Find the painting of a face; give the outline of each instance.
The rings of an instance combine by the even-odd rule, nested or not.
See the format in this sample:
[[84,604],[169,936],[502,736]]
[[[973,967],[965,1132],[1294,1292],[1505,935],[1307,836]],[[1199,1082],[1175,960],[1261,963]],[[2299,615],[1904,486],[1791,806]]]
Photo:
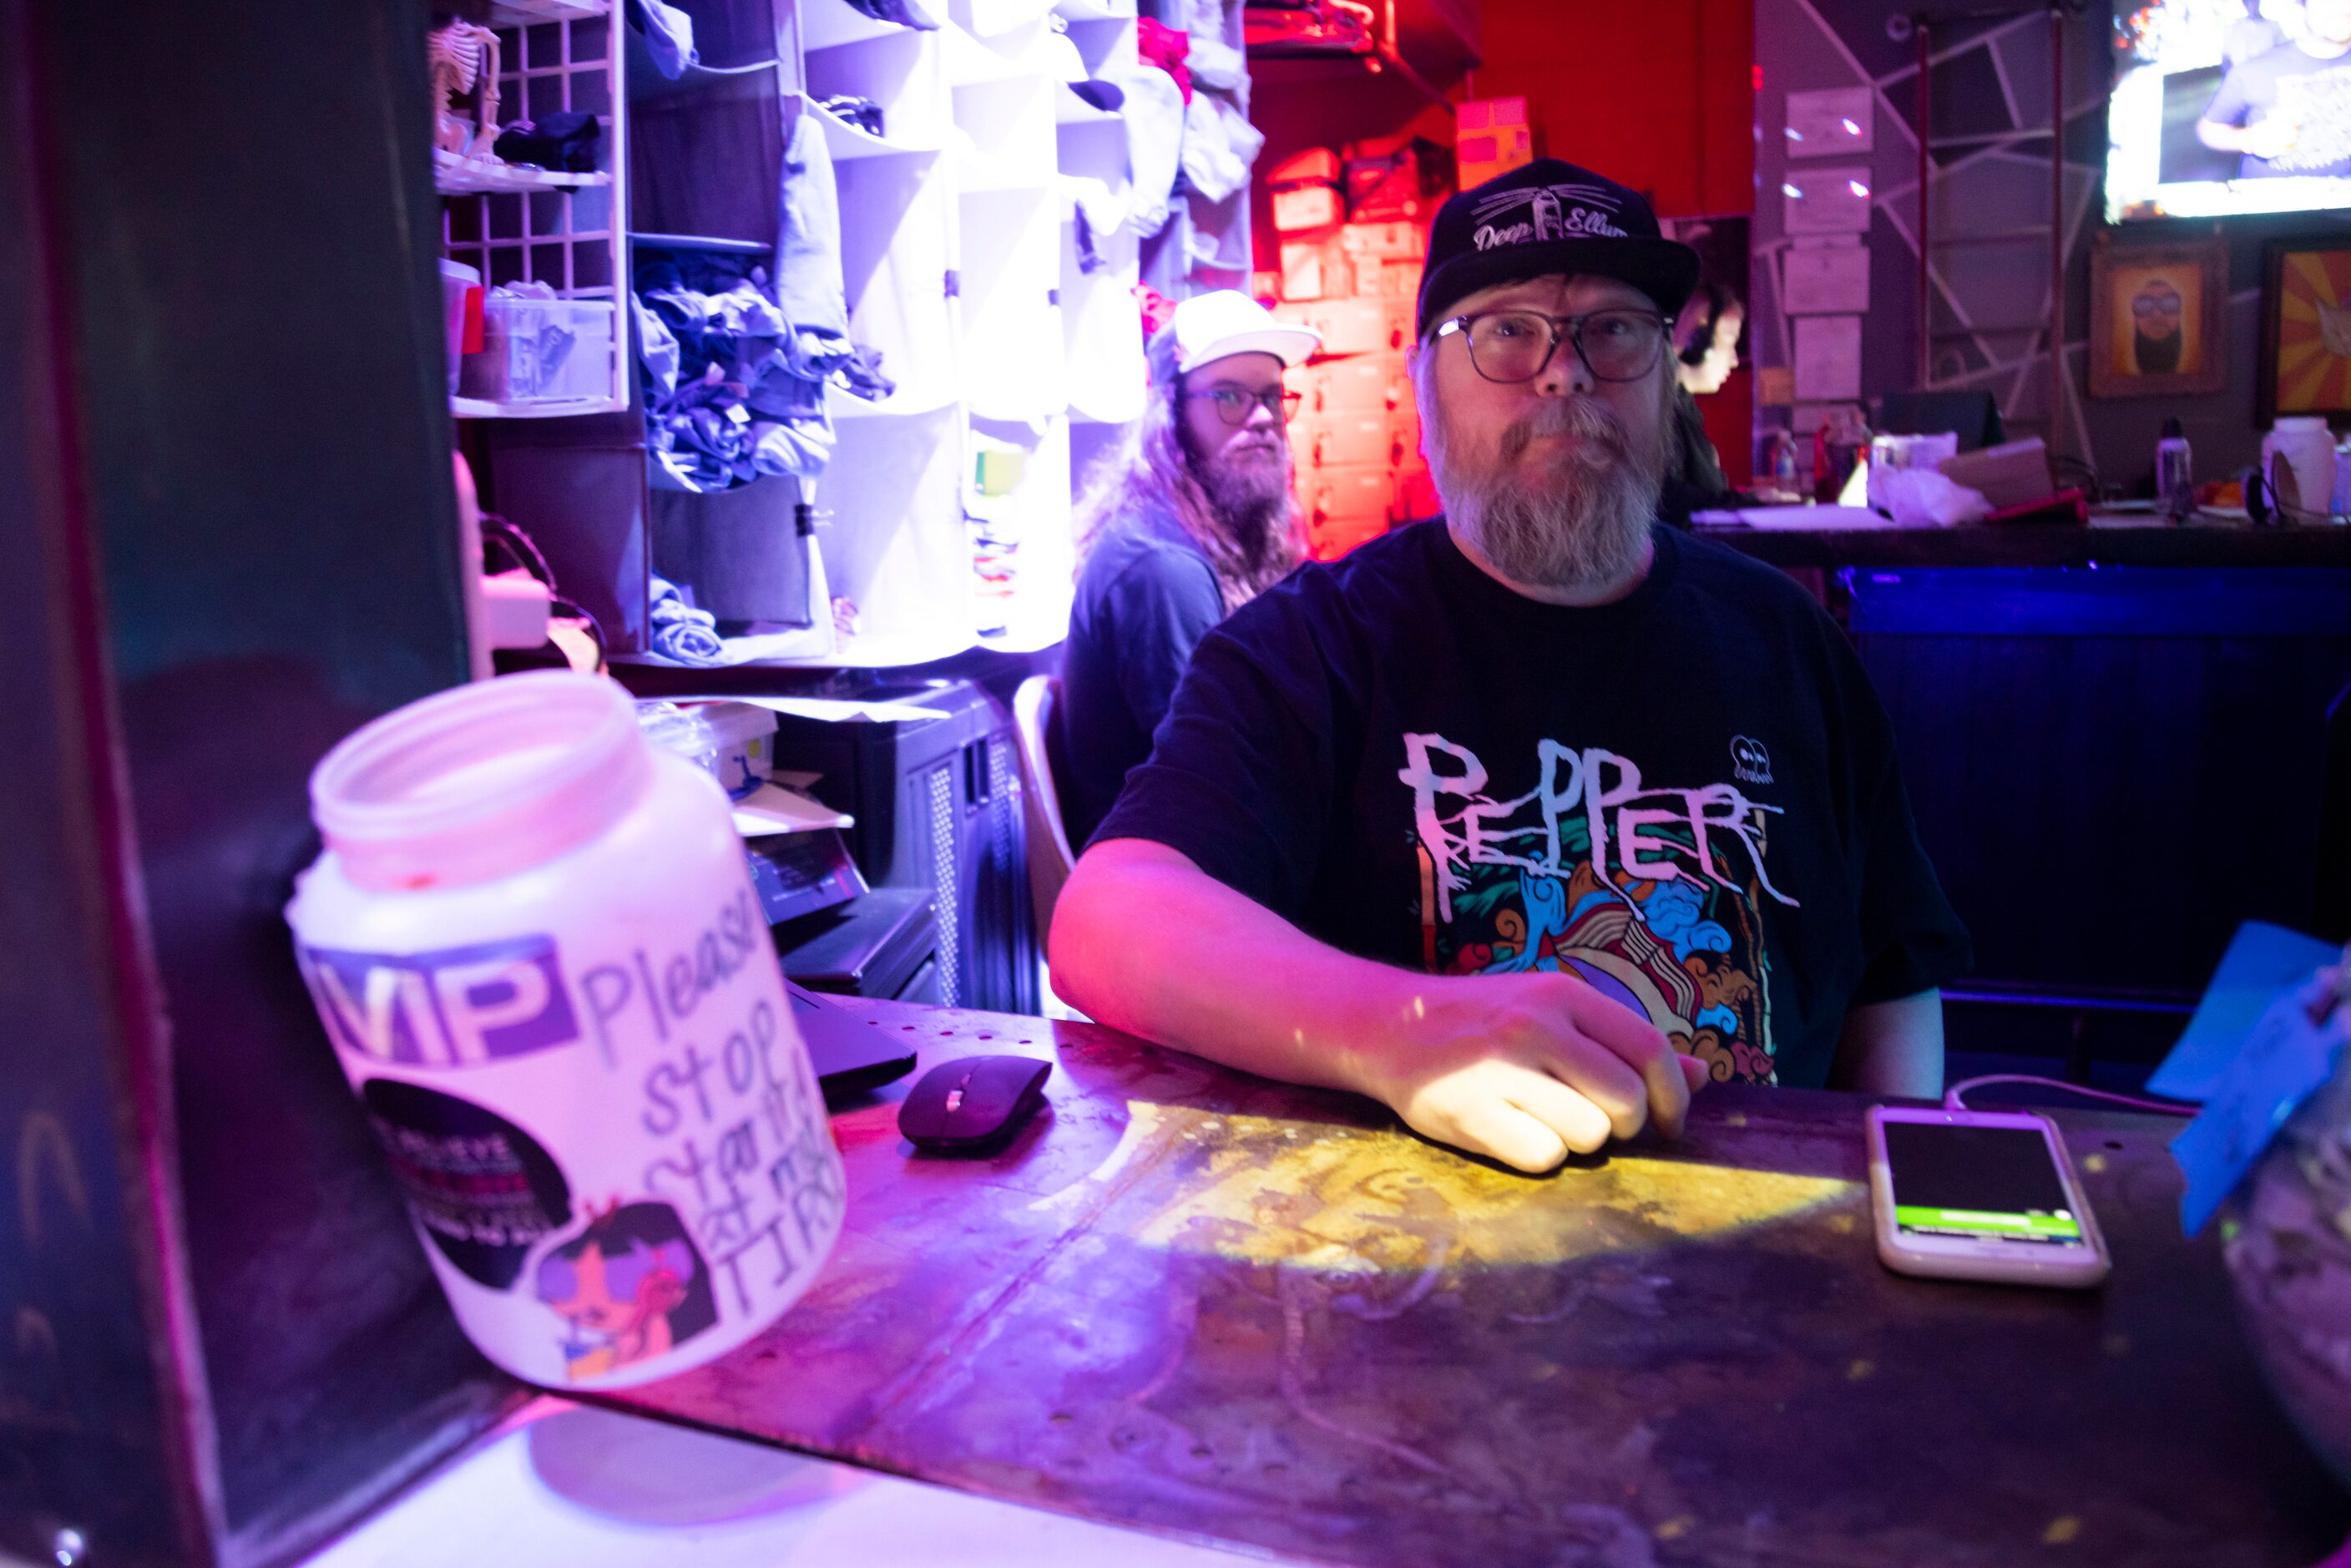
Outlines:
[[2201,368],[2201,346],[2197,329],[2202,279],[2194,267],[2121,268],[2113,295],[2117,319],[2112,339],[2116,371],[2124,375],[2163,375],[2193,373]]

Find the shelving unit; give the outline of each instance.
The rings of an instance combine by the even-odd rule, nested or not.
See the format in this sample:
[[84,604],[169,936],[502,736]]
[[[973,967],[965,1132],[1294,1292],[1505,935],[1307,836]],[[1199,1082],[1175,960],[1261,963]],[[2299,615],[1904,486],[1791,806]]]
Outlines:
[[[833,447],[820,478],[772,477],[704,496],[654,488],[636,526],[616,499],[602,507],[582,569],[611,579],[615,550],[643,549],[645,571],[677,582],[730,626],[729,657],[785,664],[873,667],[931,662],[979,646],[1029,651],[1062,640],[1073,592],[1072,486],[1076,455],[1098,450],[1143,411],[1144,371],[1135,287],[1146,266],[1142,245],[1123,222],[1083,243],[1072,178],[1100,181],[1114,208],[1130,180],[1126,118],[1080,99],[1067,78],[1136,68],[1134,0],[931,0],[941,26],[914,30],[872,17],[843,0],[691,0],[705,68],[668,80],[600,0],[508,0],[532,52],[514,66],[517,99],[558,63],[574,108],[592,44],[620,120],[621,57],[633,50],[639,85],[632,140],[608,137],[612,172],[451,201],[528,206],[507,227],[454,235],[493,260],[505,250],[533,277],[554,229],[522,230],[542,212],[575,253],[591,240],[610,249],[593,279],[575,258],[559,286],[570,291],[628,287],[633,246],[773,256],[783,154],[804,117],[820,129],[840,214],[840,260],[849,336],[895,385],[880,402],[827,389]],[[1020,480],[1008,496],[979,496],[975,464],[992,443],[1017,455]],[[842,97],[875,106],[879,134],[825,106]],[[560,413],[626,408],[627,361],[616,367],[615,398]],[[610,455],[623,437],[606,428],[579,444]],[[632,601],[625,563],[614,596]],[[466,416],[519,413],[460,405]]]
[[449,258],[477,269],[485,289],[521,282],[545,282],[560,299],[602,301],[612,316],[601,396],[498,402],[453,395],[452,413],[460,419],[543,419],[617,412],[628,406],[629,320],[619,306],[627,262],[625,166],[627,128],[624,48],[610,0],[502,0],[490,14],[500,41],[499,124],[565,110],[593,112],[603,122],[598,148],[608,167],[589,173],[539,170],[435,155],[435,183],[443,196],[443,246]]

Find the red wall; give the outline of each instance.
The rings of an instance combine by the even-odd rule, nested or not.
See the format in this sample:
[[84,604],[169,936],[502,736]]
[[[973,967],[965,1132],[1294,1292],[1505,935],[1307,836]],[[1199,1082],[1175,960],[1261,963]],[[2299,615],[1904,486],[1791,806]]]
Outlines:
[[1484,7],[1484,65],[1473,74],[1476,97],[1525,96],[1538,152],[1576,162],[1647,193],[1662,216],[1749,213],[1753,202],[1752,2],[1742,0],[1488,0]]
[[[1579,163],[1646,193],[1662,217],[1746,214],[1753,209],[1753,0],[1486,0],[1483,12],[1485,64],[1471,78],[1472,97],[1525,96],[1537,152]],[[1743,368],[1721,392],[1699,402],[1731,483],[1744,484],[1751,469],[1752,415],[1749,375]]]

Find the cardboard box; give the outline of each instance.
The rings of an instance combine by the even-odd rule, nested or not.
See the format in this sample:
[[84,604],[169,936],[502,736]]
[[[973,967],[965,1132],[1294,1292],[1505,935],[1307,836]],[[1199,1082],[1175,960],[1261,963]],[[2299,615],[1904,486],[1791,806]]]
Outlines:
[[1373,294],[1382,298],[1410,299],[1416,298],[1424,270],[1421,261],[1389,260],[1375,263],[1359,262],[1355,271],[1360,293]]
[[1385,301],[1375,298],[1325,298],[1310,314],[1309,323],[1322,336],[1321,353],[1326,356],[1343,356],[1389,351],[1394,346],[1389,340],[1390,328]]
[[1310,526],[1308,532],[1309,553],[1313,559],[1326,562],[1339,559],[1353,549],[1388,531],[1388,524],[1384,520],[1351,520],[1317,527]]
[[1338,184],[1342,177],[1342,162],[1338,154],[1329,148],[1313,148],[1297,153],[1275,165],[1263,175],[1269,188],[1277,191],[1305,183]]
[[1386,260],[1419,261],[1426,256],[1426,235],[1421,225],[1409,222],[1349,222],[1339,231],[1339,243],[1350,254]]
[[1410,391],[1401,354],[1364,354],[1321,361],[1308,368],[1312,378],[1304,406],[1315,413],[1366,413],[1383,414],[1410,402]]
[[1311,423],[1302,417],[1292,424],[1290,438],[1294,463],[1307,469],[1379,467],[1393,468],[1395,457],[1394,428],[1387,418],[1376,413],[1341,413],[1316,415]]
[[1440,516],[1443,509],[1442,501],[1426,467],[1399,475],[1397,509],[1400,521],[1412,522]]
[[1334,523],[1342,525],[1376,523],[1384,527],[1391,516],[1395,498],[1394,474],[1386,464],[1322,466],[1314,471],[1308,489],[1311,498],[1307,508],[1310,528],[1323,528]]
[[1524,97],[1467,100],[1458,106],[1456,124],[1456,152],[1459,187],[1466,190],[1532,161],[1531,136]]
[[1325,290],[1324,246],[1318,243],[1282,243],[1280,247],[1282,298],[1287,301],[1316,300],[1323,298]]
[[1367,143],[1355,145],[1343,165],[1343,183],[1351,218],[1361,220],[1401,219],[1425,225],[1453,184],[1455,165],[1454,154],[1436,141],[1416,136],[1395,145]]
[[1380,300],[1384,319],[1384,334],[1389,350],[1400,352],[1416,345],[1416,299],[1409,295],[1400,298],[1384,298]]
[[1285,234],[1326,228],[1339,224],[1343,214],[1338,189],[1325,184],[1308,184],[1272,193],[1271,206],[1275,229]]

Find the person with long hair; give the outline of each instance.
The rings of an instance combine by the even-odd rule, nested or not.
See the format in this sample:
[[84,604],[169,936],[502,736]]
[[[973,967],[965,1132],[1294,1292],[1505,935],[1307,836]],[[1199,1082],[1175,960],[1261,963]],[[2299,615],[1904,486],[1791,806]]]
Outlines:
[[1128,772],[1148,757],[1154,734],[1199,640],[1222,619],[1286,576],[1303,557],[1286,426],[1300,397],[1283,387],[1283,371],[1308,359],[1321,340],[1312,329],[1280,322],[1248,296],[1226,289],[1186,298],[1147,346],[1150,388],[1144,412],[1127,438],[1092,472],[1076,512],[1081,565],[1063,663],[1064,823],[1073,844],[1082,845],[1114,801]]
[[1695,399],[1719,392],[1740,362],[1737,349],[1744,326],[1744,307],[1734,293],[1721,284],[1702,278],[1677,319],[1674,329],[1676,388],[1659,512],[1666,520],[1687,526],[1690,512],[1698,507],[1743,504],[1731,491]]

